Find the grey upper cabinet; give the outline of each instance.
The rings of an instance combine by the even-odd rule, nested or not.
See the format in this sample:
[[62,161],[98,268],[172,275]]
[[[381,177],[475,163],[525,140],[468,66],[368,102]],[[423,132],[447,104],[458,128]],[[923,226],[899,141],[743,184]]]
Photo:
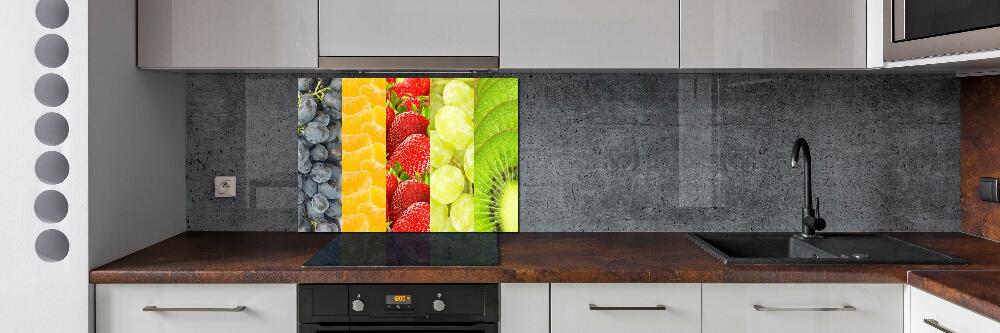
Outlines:
[[657,69],[678,67],[679,39],[679,0],[621,0],[617,1],[597,0],[503,0],[501,4],[500,27],[500,67],[511,69]]
[[138,64],[142,68],[185,69],[214,68],[316,68],[318,64],[317,40],[318,26],[317,0],[138,0]]
[[319,55],[324,57],[499,57],[499,16],[500,0],[319,0],[320,19],[319,36]]
[[[866,48],[868,38],[866,0],[681,0],[681,68],[868,68]],[[873,34],[881,39],[881,31]]]

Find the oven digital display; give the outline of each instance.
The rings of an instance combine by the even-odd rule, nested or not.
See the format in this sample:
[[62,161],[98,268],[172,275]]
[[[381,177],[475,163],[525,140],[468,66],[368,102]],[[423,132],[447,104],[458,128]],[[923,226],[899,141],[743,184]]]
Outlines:
[[412,300],[411,295],[386,295],[386,305],[410,305]]

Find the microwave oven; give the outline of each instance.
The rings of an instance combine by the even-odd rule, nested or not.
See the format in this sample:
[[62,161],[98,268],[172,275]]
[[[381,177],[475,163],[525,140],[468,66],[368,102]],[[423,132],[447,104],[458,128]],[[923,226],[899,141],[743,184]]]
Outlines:
[[1000,49],[1000,0],[884,0],[884,57],[886,61],[900,61]]

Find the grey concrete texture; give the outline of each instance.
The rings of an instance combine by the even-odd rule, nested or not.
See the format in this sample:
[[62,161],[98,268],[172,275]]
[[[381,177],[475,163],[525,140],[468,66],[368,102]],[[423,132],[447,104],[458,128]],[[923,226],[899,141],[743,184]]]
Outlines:
[[[820,197],[820,213],[829,223],[828,231],[957,231],[959,227],[959,83],[953,76],[856,73],[761,74],[519,74],[520,82],[520,230],[528,232],[572,231],[797,231],[803,191],[801,169],[790,168],[791,146],[797,136],[808,139],[812,149],[815,194]],[[295,179],[294,126],[295,74],[194,74],[188,76],[188,225],[190,230],[295,230]],[[211,177],[236,174],[239,194],[236,198],[212,198]]]

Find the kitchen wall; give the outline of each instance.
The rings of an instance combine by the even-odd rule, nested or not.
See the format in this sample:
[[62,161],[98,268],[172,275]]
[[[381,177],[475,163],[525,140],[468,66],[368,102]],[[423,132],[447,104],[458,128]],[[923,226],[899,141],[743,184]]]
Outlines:
[[[820,212],[830,225],[827,231],[957,231],[959,227],[959,80],[949,75],[904,75],[841,73],[792,74],[520,74],[521,231],[797,231],[802,197],[802,170],[790,168],[791,143],[799,136],[808,139],[812,147],[815,194],[821,198]],[[193,230],[238,230],[295,231],[295,78],[294,74],[192,74],[187,77],[187,147],[188,229]],[[212,177],[221,175],[237,175],[237,198],[212,198]]]
[[1000,156],[1000,107],[1000,76],[987,76],[983,77],[970,77],[961,79],[961,115],[963,119],[961,139],[961,209],[962,231],[994,240],[1000,241],[1000,204],[981,201],[978,191],[980,177],[989,177],[1000,178],[1000,166],[997,162],[997,156]]

